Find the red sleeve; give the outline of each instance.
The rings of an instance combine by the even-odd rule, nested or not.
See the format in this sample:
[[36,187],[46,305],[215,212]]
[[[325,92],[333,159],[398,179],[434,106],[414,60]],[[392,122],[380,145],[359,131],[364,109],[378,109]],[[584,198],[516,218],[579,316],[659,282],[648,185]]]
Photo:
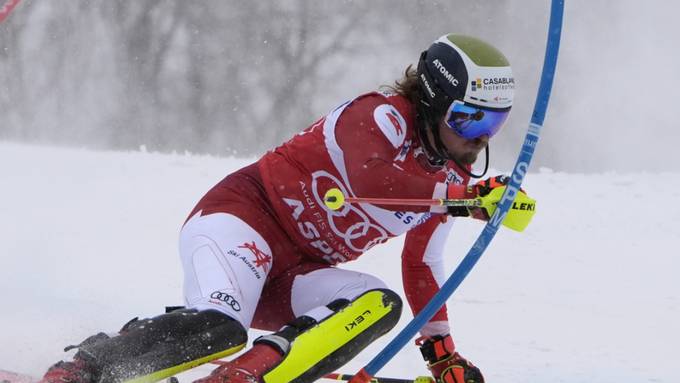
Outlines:
[[[446,220],[446,216],[435,216],[407,233],[402,254],[402,279],[407,300],[414,315],[420,312],[430,300],[439,290],[446,278],[444,267],[444,247],[453,219]],[[422,335],[443,335],[450,332],[448,322],[446,305],[444,305],[421,331]]]
[[[465,198],[465,188],[460,185],[449,185],[448,195],[433,196],[437,181],[432,177],[403,170],[395,162],[403,147],[404,137],[409,133],[405,131],[414,129],[401,114],[408,118],[406,111],[399,112],[395,106],[389,103],[386,97],[376,93],[372,93],[358,98],[344,110],[337,123],[336,139],[344,154],[344,159],[352,189],[357,196],[379,198]],[[385,127],[381,128],[378,124],[379,115],[384,110],[396,112],[396,117],[389,116],[398,133],[390,134]],[[388,210],[423,212],[429,211],[429,207],[379,206]]]

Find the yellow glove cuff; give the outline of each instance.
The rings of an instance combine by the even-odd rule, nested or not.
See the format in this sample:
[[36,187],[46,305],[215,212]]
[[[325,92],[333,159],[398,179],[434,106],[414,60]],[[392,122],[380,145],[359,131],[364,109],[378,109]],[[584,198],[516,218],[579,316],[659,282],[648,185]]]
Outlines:
[[[517,194],[512,205],[502,223],[505,226],[515,231],[522,232],[529,224],[535,213],[536,205],[536,201],[520,190]],[[490,218],[493,215],[500,200],[507,186],[494,188],[488,195],[481,197],[477,197],[481,204],[480,208],[485,209]]]

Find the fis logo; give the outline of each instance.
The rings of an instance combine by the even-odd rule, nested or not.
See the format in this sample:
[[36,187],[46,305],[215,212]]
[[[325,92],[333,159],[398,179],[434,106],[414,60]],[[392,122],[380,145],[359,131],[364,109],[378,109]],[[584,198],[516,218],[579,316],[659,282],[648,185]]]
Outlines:
[[351,322],[345,326],[345,330],[349,332],[353,330],[359,326],[359,324],[363,322],[366,318],[368,316],[372,314],[370,310],[367,310],[357,317]]

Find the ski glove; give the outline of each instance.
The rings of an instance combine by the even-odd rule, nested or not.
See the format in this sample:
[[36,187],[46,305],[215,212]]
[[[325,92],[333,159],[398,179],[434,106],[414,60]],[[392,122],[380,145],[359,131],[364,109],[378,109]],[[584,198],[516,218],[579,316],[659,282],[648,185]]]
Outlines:
[[479,369],[455,351],[454,343],[450,335],[438,336],[431,337],[422,337],[416,340],[416,344],[420,346],[420,350],[424,358],[428,363],[428,367],[437,383],[484,383],[484,379]]
[[[469,199],[481,198],[487,196],[493,189],[505,186],[509,181],[509,177],[502,175],[497,176],[480,181],[475,184],[467,186],[464,192],[464,198]],[[479,214],[478,209],[474,209],[464,206],[449,206],[448,211],[449,215],[456,216],[465,216],[463,217],[471,216],[472,213]],[[473,215],[473,218],[484,219],[482,215],[477,216]],[[452,198],[450,190],[447,197],[448,198]]]
[[[510,178],[505,175],[499,175],[478,182],[472,185],[468,185],[465,192],[466,198],[472,198],[478,201],[479,206],[459,207],[448,207],[448,213],[453,216],[470,216],[477,219],[488,221],[495,211],[496,207],[504,193]],[[528,196],[524,190],[520,189],[517,194],[512,205],[502,223],[505,226],[516,231],[523,231],[529,224],[535,212],[536,201]]]

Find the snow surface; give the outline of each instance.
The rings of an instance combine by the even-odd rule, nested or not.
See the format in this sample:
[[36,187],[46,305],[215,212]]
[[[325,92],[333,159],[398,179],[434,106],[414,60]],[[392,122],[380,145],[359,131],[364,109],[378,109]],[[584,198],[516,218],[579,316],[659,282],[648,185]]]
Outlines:
[[[565,174],[544,169],[528,175],[523,186],[540,202],[534,222],[523,234],[502,230],[449,303],[458,350],[481,367],[489,382],[680,382],[679,352],[680,294],[678,286],[680,231],[677,218],[680,214],[680,174]],[[181,305],[181,271],[176,249],[178,229],[197,200],[220,178],[250,161],[183,154],[167,155],[141,152],[102,152],[0,143],[0,349],[0,368],[39,375],[47,366],[66,355],[60,349],[101,330],[112,332],[133,317],[159,314],[165,305]],[[343,267],[374,273],[402,294],[399,257],[402,241],[397,238]],[[450,250],[448,268],[453,269],[477,237],[481,223],[459,219],[448,242]],[[415,346],[407,346],[380,374],[399,378],[428,374]],[[341,370],[351,374],[370,360],[395,333],[396,329]],[[179,376],[186,382],[211,370],[207,365]],[[407,309],[398,328],[412,317]]]

